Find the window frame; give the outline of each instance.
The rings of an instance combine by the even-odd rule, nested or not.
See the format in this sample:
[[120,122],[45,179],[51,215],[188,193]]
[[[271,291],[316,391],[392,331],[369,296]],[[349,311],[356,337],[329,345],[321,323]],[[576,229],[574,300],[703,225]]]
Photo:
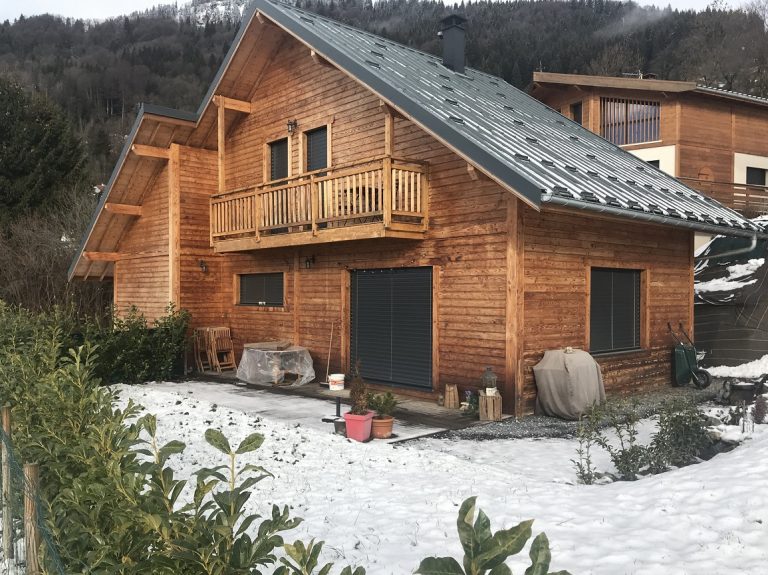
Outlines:
[[[260,270],[258,271],[251,271],[234,274],[233,283],[233,297],[235,306],[239,306],[268,311],[284,311],[288,309],[286,289],[286,274],[283,270],[277,271],[268,271]],[[241,284],[243,276],[277,276],[278,274],[281,278],[282,292],[282,301],[281,305],[276,305],[268,302],[260,303],[242,302]]]
[[[584,100],[579,100],[569,104],[568,111],[569,109],[570,118],[575,122],[583,126],[583,116]],[[578,110],[578,120],[576,117],[576,110]]]
[[[768,169],[754,166],[747,165],[745,172],[745,186],[765,187],[768,182]],[[758,184],[750,183],[750,170],[762,172],[763,180],[763,184]]]
[[[604,356],[621,355],[648,352],[650,339],[649,329],[650,283],[650,269],[643,265],[617,265],[617,261],[603,260],[589,261],[586,269],[585,280],[586,284],[585,303],[585,349],[594,356]],[[592,323],[591,319],[592,305],[592,269],[599,269],[621,271],[634,271],[639,273],[639,313],[640,317],[639,332],[639,347],[629,349],[597,351],[592,351]]]
[[[601,96],[599,100],[599,135],[617,146],[629,146],[653,143],[662,141],[661,127],[662,105],[661,100],[606,96]],[[641,118],[630,119],[630,108],[633,104],[657,108],[658,113],[649,119]],[[630,135],[632,131],[632,126],[641,126],[641,132],[646,131],[651,133],[639,139],[630,141]],[[615,135],[621,132],[622,141],[615,141]],[[612,107],[610,113],[608,107],[609,103]]]
[[[319,174],[332,171],[334,166],[332,153],[333,132],[332,133],[333,117],[316,123],[308,123],[306,128],[302,129],[299,134],[299,174],[304,175],[308,175]],[[317,130],[322,128],[326,128],[326,167],[311,171],[307,171],[308,155],[307,143],[308,143],[307,133]]]

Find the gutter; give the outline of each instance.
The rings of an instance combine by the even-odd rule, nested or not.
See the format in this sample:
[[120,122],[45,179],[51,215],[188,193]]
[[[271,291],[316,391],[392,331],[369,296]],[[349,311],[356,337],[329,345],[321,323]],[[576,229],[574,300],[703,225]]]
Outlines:
[[732,256],[739,255],[753,251],[757,245],[757,234],[752,236],[750,245],[748,247],[740,248],[716,254],[717,255],[698,256],[694,258],[696,262],[706,260],[714,260]]
[[685,219],[675,219],[641,211],[629,210],[601,204],[588,203],[576,200],[553,195],[545,192],[542,196],[542,203],[564,206],[590,212],[596,212],[619,217],[625,219],[633,219],[667,226],[671,225],[688,228],[692,230],[710,233],[714,235],[727,235],[751,238],[756,243],[758,236],[762,239],[768,239],[768,233],[756,230],[732,228],[692,221]]

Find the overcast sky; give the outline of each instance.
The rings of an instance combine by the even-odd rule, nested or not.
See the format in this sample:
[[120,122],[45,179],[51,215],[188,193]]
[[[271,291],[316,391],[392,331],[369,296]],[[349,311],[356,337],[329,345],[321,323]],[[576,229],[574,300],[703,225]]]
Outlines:
[[[161,0],[45,0],[0,0],[0,22],[7,19],[12,21],[22,14],[26,16],[49,13],[70,17],[88,19],[103,19],[145,9],[157,4],[172,3],[172,0],[165,2]],[[704,9],[712,0],[640,0],[639,4],[646,5],[656,4],[664,7],[671,4],[674,8],[685,9]],[[738,6],[742,4],[742,0],[730,0],[729,5]],[[179,0],[180,5],[185,0]]]

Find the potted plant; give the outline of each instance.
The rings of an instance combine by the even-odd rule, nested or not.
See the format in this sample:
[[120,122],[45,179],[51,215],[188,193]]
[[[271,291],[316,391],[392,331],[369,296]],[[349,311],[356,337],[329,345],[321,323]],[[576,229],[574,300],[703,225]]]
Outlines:
[[356,366],[355,373],[350,386],[350,398],[352,403],[352,407],[344,416],[346,427],[346,433],[348,438],[361,442],[369,440],[371,434],[372,420],[374,413],[368,409],[367,394],[367,386],[359,371],[359,366]]
[[390,391],[383,394],[370,394],[368,397],[368,407],[375,410],[376,414],[372,420],[372,437],[378,439],[384,439],[388,438],[392,435],[392,431],[394,419],[392,415],[398,401]]

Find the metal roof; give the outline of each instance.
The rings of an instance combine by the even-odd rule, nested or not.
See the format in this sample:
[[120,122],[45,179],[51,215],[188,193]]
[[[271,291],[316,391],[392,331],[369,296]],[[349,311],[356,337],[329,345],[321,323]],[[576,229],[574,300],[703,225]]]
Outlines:
[[755,224],[568,119],[499,78],[470,68],[459,74],[443,66],[440,58],[280,2],[269,0],[254,0],[253,7],[369,88],[490,176],[510,188],[533,206],[549,201],[585,209],[726,234],[750,235],[763,230]]

